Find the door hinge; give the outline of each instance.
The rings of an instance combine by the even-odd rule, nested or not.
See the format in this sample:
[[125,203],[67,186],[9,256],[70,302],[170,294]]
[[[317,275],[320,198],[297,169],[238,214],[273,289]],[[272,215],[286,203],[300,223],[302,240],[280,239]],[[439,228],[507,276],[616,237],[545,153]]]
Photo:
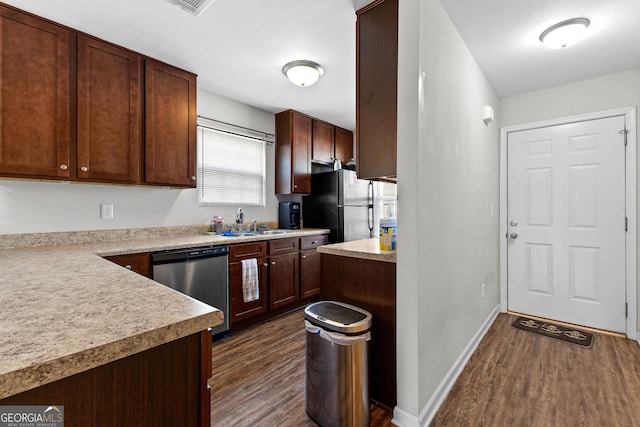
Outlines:
[[628,316],[628,303],[625,303],[625,318],[629,317]]
[[627,136],[629,132],[627,129],[625,129],[618,132],[624,136],[624,145],[627,146]]
[[625,217],[625,232],[629,231],[628,230],[628,217]]

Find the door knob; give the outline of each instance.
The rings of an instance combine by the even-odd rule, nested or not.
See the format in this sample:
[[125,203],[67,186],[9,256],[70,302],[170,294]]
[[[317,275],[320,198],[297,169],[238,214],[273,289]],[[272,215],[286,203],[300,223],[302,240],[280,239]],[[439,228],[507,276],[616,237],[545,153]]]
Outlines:
[[512,239],[516,239],[518,238],[518,234],[514,232],[512,233],[508,236]]

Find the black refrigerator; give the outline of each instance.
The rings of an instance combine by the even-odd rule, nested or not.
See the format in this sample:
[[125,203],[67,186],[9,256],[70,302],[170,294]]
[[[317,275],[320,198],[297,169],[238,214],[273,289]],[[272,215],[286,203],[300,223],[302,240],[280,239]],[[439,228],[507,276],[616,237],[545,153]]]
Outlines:
[[376,191],[377,187],[372,181],[357,179],[355,171],[341,169],[335,171],[311,174],[311,193],[303,198],[303,222],[305,227],[330,229],[329,242],[333,243],[364,239],[377,236],[379,217],[375,212]]

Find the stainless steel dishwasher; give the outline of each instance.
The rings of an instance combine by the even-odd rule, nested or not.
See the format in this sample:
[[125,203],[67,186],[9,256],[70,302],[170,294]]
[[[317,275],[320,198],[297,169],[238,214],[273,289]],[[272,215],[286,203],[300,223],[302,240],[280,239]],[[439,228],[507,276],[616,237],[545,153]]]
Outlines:
[[153,279],[173,289],[221,310],[224,314],[224,322],[212,328],[212,334],[217,334],[228,330],[229,326],[228,314],[229,310],[228,290],[229,286],[228,271],[228,256],[229,250],[228,246],[212,246],[208,247],[174,250],[152,253]]

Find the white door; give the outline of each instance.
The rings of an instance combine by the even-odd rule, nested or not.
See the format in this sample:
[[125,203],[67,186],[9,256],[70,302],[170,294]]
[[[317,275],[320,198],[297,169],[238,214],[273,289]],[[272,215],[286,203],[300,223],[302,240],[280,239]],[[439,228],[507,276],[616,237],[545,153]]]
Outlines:
[[619,132],[625,129],[624,116],[614,117],[509,133],[507,146],[508,158],[508,308],[512,311],[618,332],[625,332],[625,155],[624,136]]

